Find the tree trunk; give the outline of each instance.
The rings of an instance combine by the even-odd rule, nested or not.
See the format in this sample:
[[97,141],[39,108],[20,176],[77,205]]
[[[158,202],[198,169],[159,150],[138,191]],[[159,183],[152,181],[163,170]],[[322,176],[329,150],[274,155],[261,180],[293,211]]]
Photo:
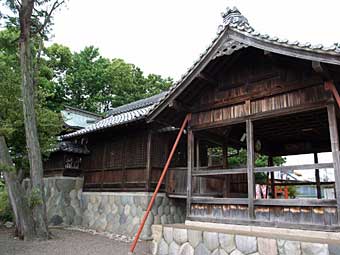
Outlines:
[[31,40],[30,35],[32,11],[34,6],[34,0],[22,0],[22,5],[19,13],[20,27],[20,37],[19,41],[20,55],[20,63],[22,82],[22,89],[23,107],[26,141],[30,166],[30,173],[32,188],[31,196],[34,196],[34,201],[38,201],[33,206],[32,210],[36,237],[43,239],[48,239],[49,234],[48,229],[47,218],[43,185],[43,168],[39,141],[36,122],[35,105],[35,100],[33,67],[30,43]]
[[[19,182],[15,171],[4,171],[4,175],[7,189],[15,220],[16,225],[17,233],[20,239],[28,240],[32,240],[34,236],[34,225],[31,214],[31,211],[28,205],[27,200],[25,197],[25,193],[22,187]],[[7,166],[13,166],[13,163],[9,154],[9,153],[4,136],[0,136],[0,164]]]

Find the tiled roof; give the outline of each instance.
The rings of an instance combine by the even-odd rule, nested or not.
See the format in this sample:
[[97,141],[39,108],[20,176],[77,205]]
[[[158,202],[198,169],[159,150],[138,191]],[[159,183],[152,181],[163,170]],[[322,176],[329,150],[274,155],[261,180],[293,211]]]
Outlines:
[[[193,64],[167,92],[162,99],[157,103],[149,114],[150,115],[158,108],[157,106],[161,104],[172,95],[175,90],[189,77],[202,61],[212,50],[216,44],[220,42],[224,34],[229,31],[233,31],[244,35],[249,38],[254,38],[265,43],[269,43],[273,45],[278,45],[290,49],[296,49],[308,52],[327,54],[327,55],[336,57],[336,62],[340,65],[340,43],[335,43],[330,46],[324,46],[321,44],[313,45],[309,43],[304,43],[297,41],[290,41],[286,39],[282,39],[275,36],[273,37],[266,34],[263,34],[257,31],[249,25],[248,21],[239,11],[236,7],[231,8],[227,7],[225,12],[222,13],[223,25],[220,24],[217,35],[206,49]],[[223,49],[227,51],[227,55],[229,55],[234,51],[235,45],[230,44],[230,49]],[[240,46],[242,47],[236,46],[236,50],[249,46],[244,43]],[[215,57],[222,56],[221,52],[217,52]],[[231,38],[227,42],[233,41]]]
[[107,116],[114,115],[142,108],[152,105],[156,103],[162,98],[163,98],[166,93],[167,92],[163,92],[161,93],[160,93],[151,97],[143,99],[127,104],[120,106],[110,110],[107,112]]
[[75,132],[64,135],[61,137],[62,139],[66,138],[70,138],[83,135],[89,133],[111,127],[117,126],[139,120],[144,119],[157,102],[163,97],[165,93],[163,92],[160,94],[128,104],[115,108],[108,112],[109,116],[104,119]]

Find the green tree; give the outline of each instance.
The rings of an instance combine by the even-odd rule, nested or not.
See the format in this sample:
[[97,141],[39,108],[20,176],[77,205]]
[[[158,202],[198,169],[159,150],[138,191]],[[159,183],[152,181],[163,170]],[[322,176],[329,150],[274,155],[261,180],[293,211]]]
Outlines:
[[[11,13],[5,16],[8,27],[18,29],[19,33],[18,41],[19,51],[17,52],[21,87],[21,103],[24,122],[25,137],[27,156],[30,168],[30,176],[32,188],[28,201],[23,195],[23,191],[20,182],[20,176],[18,176],[8,149],[4,135],[0,135],[0,166],[3,171],[8,191],[16,222],[17,232],[21,238],[32,239],[36,237],[42,239],[48,239],[49,235],[45,202],[43,187],[43,170],[41,148],[38,131],[38,116],[41,109],[38,102],[40,95],[37,89],[40,59],[43,42],[47,37],[51,28],[53,12],[61,6],[65,2],[62,0],[45,0],[41,1],[35,0],[3,0],[5,5]],[[27,203],[33,198],[38,203]],[[3,129],[9,130],[7,126]]]
[[99,49],[92,46],[86,47],[79,52],[72,53],[67,47],[58,44],[54,44],[44,50],[45,60],[45,67],[46,81],[43,85],[44,89],[49,96],[48,97],[50,104],[49,106],[56,110],[60,110],[60,108],[63,104],[72,106],[99,113],[105,112],[111,108],[115,107],[157,94],[169,88],[173,81],[169,78],[164,79],[160,75],[150,74],[146,77],[141,69],[132,64],[127,63],[121,59],[113,59],[111,60],[100,55]]

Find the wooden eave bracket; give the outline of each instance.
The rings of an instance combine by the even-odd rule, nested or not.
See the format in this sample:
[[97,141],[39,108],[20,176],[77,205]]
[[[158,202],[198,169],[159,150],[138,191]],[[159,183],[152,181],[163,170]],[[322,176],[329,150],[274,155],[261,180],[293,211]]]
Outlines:
[[335,86],[334,83],[334,81],[330,80],[329,81],[325,81],[324,84],[324,88],[326,91],[330,91],[333,95],[336,100],[338,106],[340,109],[340,97],[338,91]]

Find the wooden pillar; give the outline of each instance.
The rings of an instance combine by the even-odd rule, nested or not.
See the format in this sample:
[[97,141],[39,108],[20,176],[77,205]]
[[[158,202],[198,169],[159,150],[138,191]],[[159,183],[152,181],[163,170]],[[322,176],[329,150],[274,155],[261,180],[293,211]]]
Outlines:
[[191,203],[192,183],[192,173],[194,166],[194,136],[193,132],[189,127],[188,129],[188,135],[187,140],[188,138],[187,145],[187,170],[187,205],[186,212],[187,216],[190,216],[191,207]]
[[[228,161],[228,149],[227,144],[223,144],[223,159],[222,163],[223,165],[223,169],[228,169],[229,166]],[[223,196],[226,197],[230,197],[230,181],[231,175],[227,175],[225,176],[224,187],[224,192]]]
[[334,168],[335,186],[335,192],[337,204],[337,205],[338,224],[340,221],[340,176],[339,145],[339,140],[336,115],[336,110],[334,104],[328,104],[327,107],[330,136],[331,148],[333,159]]
[[253,219],[255,218],[254,207],[254,192],[255,188],[254,177],[254,144],[253,125],[252,120],[248,119],[246,122],[247,140],[247,169],[248,189],[248,213],[249,219]]
[[[195,148],[196,152],[196,171],[199,171],[200,167],[200,143],[199,139],[196,139],[196,144]],[[195,177],[197,181],[196,180],[198,187],[198,193],[202,194],[202,179],[204,178],[200,177]]]
[[148,193],[150,190],[151,179],[152,163],[151,158],[152,140],[152,133],[151,129],[148,133],[147,140],[146,156],[147,156],[146,164],[145,179],[145,188]]
[[[270,176],[271,182],[270,180],[271,188],[271,193],[272,191],[271,195],[273,199],[274,198],[276,197],[275,190],[275,176],[274,172],[270,172]],[[268,166],[274,166],[273,158],[274,157],[270,156],[268,158]]]
[[128,137],[124,137],[123,149],[122,162],[123,163],[122,168],[122,189],[125,190],[126,188],[127,173],[126,171],[127,157],[127,149]]
[[101,189],[102,191],[104,187],[105,175],[104,169],[107,167],[107,163],[106,160],[108,152],[109,154],[108,148],[108,144],[106,143],[104,143],[103,148],[103,154],[101,168],[102,166],[101,176],[101,180],[100,187],[101,185]]
[[[316,181],[317,197],[319,199],[321,199],[321,189],[320,180],[319,169],[315,169],[315,177]],[[316,153],[314,153],[314,163],[317,164],[318,162],[318,154]]]

